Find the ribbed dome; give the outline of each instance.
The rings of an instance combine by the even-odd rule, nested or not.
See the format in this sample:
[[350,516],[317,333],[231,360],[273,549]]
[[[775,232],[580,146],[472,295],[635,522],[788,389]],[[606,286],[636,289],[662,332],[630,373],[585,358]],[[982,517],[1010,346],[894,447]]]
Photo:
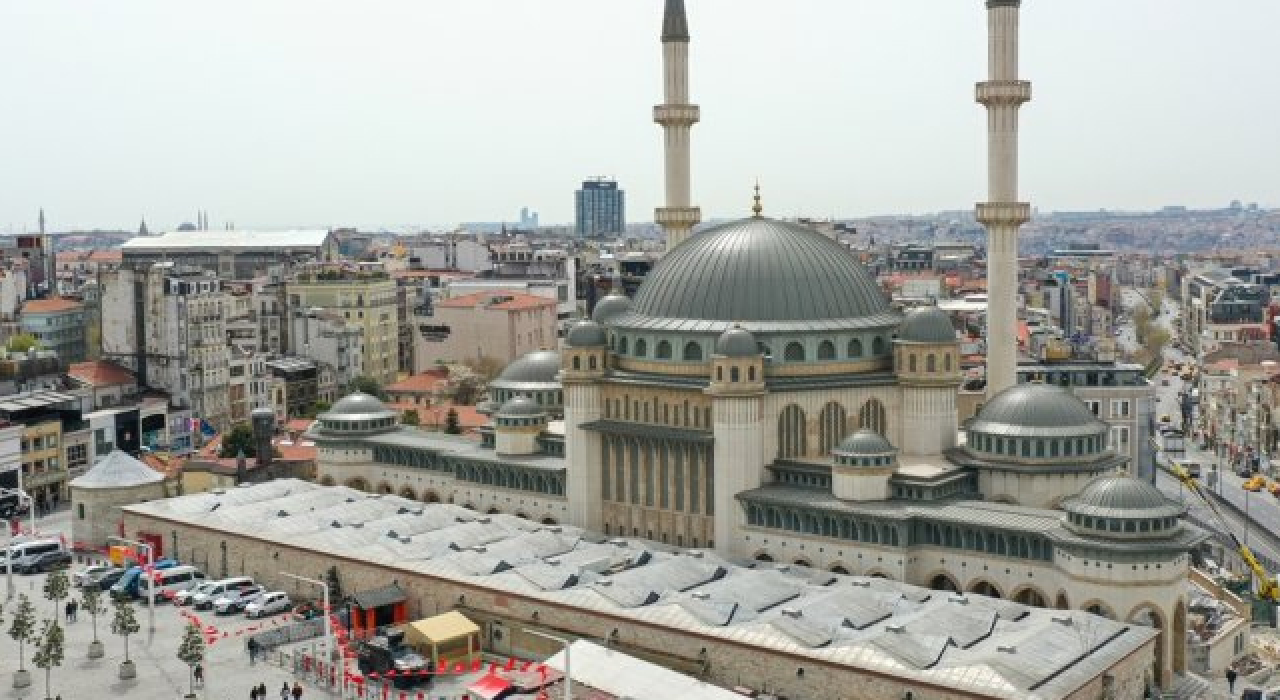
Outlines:
[[361,392],[357,392],[339,399],[324,415],[329,418],[364,416],[372,414],[388,413],[389,409],[377,397]]
[[574,324],[570,329],[566,337],[567,344],[571,347],[599,347],[607,344],[607,335],[603,327],[598,323],[592,320],[583,320]]
[[866,326],[897,323],[899,317],[889,309],[884,294],[864,267],[839,243],[806,227],[761,217],[753,217],[718,226],[695,235],[668,253],[643,282],[623,323],[632,326],[632,317],[690,320],[751,323],[768,322],[778,326],[810,326],[805,322],[861,319]]
[[939,344],[956,342],[956,333],[949,316],[943,311],[936,307],[930,306],[915,309],[908,313],[899,329],[898,339],[907,342]]
[[593,310],[591,318],[595,322],[603,324],[613,317],[630,309],[632,300],[618,290],[613,290],[597,302]]
[[544,409],[531,399],[522,396],[512,398],[503,403],[497,412],[497,416],[535,416],[545,414]]
[[1062,505],[1064,510],[1081,515],[1098,517],[1131,518],[1169,517],[1182,514],[1183,506],[1167,498],[1155,487],[1144,481],[1125,474],[1114,473],[1094,478],[1076,495],[1065,500]]
[[500,374],[494,382],[501,383],[556,383],[561,364],[561,359],[558,352],[549,350],[541,350],[528,353],[510,363]]
[[760,350],[753,334],[737,325],[723,332],[717,339],[715,343],[715,354],[726,357],[750,357],[760,354]]
[[838,454],[851,455],[877,455],[890,454],[896,452],[896,448],[883,436],[872,430],[864,428],[858,430],[843,440],[833,451]]
[[1086,405],[1067,389],[1051,385],[1036,383],[1018,384],[1004,390],[985,404],[974,419],[967,426],[968,430],[998,435],[1029,436],[1082,436],[1106,431],[1106,425],[1097,419]]

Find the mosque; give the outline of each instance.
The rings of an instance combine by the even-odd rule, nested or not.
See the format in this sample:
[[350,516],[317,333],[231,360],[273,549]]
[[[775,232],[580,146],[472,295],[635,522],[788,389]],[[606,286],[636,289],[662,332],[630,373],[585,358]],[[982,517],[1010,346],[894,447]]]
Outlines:
[[[931,306],[901,313],[892,309],[870,273],[842,245],[804,226],[765,217],[758,190],[752,216],[688,235],[699,211],[688,203],[688,128],[699,116],[687,100],[687,30],[682,1],[669,0],[663,30],[669,102],[654,112],[667,131],[668,204],[656,217],[674,232],[670,249],[632,298],[612,293],[567,332],[563,349],[534,352],[512,363],[490,387],[492,421],[479,444],[399,425],[398,415],[367,395],[351,395],[337,402],[313,427],[321,482],[581,527],[611,537],[641,538],[678,547],[705,548],[734,561],[778,562],[1003,598],[1037,606],[1082,610],[1157,627],[1156,678],[1184,669],[1190,554],[1208,535],[1182,518],[1184,507],[1125,472],[1127,458],[1107,447],[1107,426],[1065,388],[997,381],[973,420],[957,426],[956,394],[961,378],[957,337],[948,315]],[[1017,1],[987,2],[1003,42],[1016,25]]]

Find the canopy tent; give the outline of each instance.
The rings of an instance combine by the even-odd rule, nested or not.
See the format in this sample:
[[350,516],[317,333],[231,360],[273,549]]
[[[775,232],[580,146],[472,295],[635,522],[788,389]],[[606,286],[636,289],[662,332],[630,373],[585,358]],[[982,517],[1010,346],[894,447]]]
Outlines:
[[419,653],[430,658],[435,669],[441,660],[471,662],[479,657],[481,647],[479,638],[480,628],[468,618],[455,610],[439,615],[409,623],[405,632],[405,644],[415,648]]
[[353,594],[350,600],[352,633],[355,638],[362,639],[373,634],[378,627],[404,624],[407,620],[407,594],[395,583],[382,587]]

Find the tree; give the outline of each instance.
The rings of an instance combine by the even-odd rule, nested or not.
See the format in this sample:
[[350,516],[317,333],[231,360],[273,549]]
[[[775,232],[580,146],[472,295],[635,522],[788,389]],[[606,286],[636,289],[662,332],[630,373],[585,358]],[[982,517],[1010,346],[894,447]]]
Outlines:
[[404,411],[401,421],[403,425],[412,426],[419,426],[421,423],[420,415],[416,409],[411,409]]
[[70,583],[65,570],[56,570],[49,573],[44,582],[42,592],[45,598],[53,603],[54,609],[53,618],[57,620],[61,601],[67,599],[70,594]]
[[24,656],[25,644],[34,641],[35,633],[35,614],[34,607],[26,594],[20,594],[17,604],[13,612],[13,617],[7,634],[19,644],[19,671],[25,670]]
[[336,566],[330,566],[324,575],[324,580],[329,589],[329,594],[331,605],[343,598],[343,593],[338,570]]
[[130,663],[128,642],[129,636],[140,631],[140,626],[137,622],[134,609],[131,603],[123,598],[117,598],[112,601],[114,614],[111,624],[112,633],[122,637],[124,641],[125,663]]
[[362,392],[376,397],[385,401],[388,397],[381,383],[373,377],[366,375],[361,375],[352,379],[347,388],[348,393]]
[[177,655],[179,659],[188,665],[189,673],[190,693],[194,697],[194,668],[202,663],[205,657],[205,644],[203,634],[199,626],[194,622],[189,622],[185,629]]
[[473,375],[468,375],[457,380],[452,388],[452,399],[454,403],[465,405],[474,405],[480,396],[484,383],[480,377]]
[[495,357],[487,356],[480,356],[482,357],[465,360],[463,364],[482,379],[486,381],[491,380],[497,376],[503,368],[503,364]]
[[44,620],[39,638],[36,641],[36,650],[33,656],[33,665],[45,671],[45,697],[50,699],[51,672],[53,668],[60,667],[64,659],[65,645],[64,633],[55,616],[53,620]]
[[11,352],[17,352],[24,353],[32,348],[36,348],[40,346],[40,342],[34,335],[27,333],[20,333],[10,337],[6,348]]
[[461,433],[458,414],[455,408],[450,407],[446,415],[446,422],[444,432],[448,434],[452,434],[456,435]]
[[96,618],[101,615],[105,614],[108,610],[102,600],[102,593],[101,589],[93,585],[89,585],[83,589],[81,596],[80,606],[91,618],[93,633],[93,643],[98,643],[98,637],[96,629]]
[[232,429],[223,436],[219,456],[223,458],[234,458],[242,451],[247,458],[256,458],[256,447],[252,427],[247,423],[242,422],[234,425]]

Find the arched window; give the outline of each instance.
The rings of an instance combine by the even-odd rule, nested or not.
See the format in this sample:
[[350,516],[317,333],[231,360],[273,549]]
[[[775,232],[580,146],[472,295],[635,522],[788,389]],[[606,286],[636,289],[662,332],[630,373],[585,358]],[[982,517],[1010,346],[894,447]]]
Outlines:
[[572,369],[576,371],[581,369],[581,362],[579,357],[575,356],[572,360]]
[[945,353],[944,356],[944,371],[948,372],[952,372],[953,363],[951,353]]
[[805,350],[803,345],[798,342],[791,342],[786,345],[784,352],[784,360],[789,361],[805,361]]
[[666,340],[662,340],[657,343],[655,354],[655,359],[671,359],[672,355],[672,350],[670,342]]
[[754,382],[756,379],[756,374],[755,370],[754,365],[748,367],[748,381]]
[[703,357],[703,353],[702,346],[696,342],[690,341],[684,346],[683,353],[683,360],[692,362],[697,361],[702,361]]
[[917,371],[917,360],[916,355],[913,353],[908,355],[908,371],[913,373]]
[[804,411],[798,405],[792,404],[786,407],[779,416],[778,429],[778,457],[783,458],[802,456],[806,453],[806,419]]
[[740,381],[740,371],[738,367],[732,367],[730,370],[730,381],[735,383]]
[[858,427],[870,429],[881,435],[886,435],[888,430],[885,406],[878,399],[870,399],[859,409]]
[[863,345],[860,339],[855,338],[849,340],[847,346],[847,355],[850,359],[863,357]]
[[645,339],[641,338],[636,340],[635,345],[635,356],[640,357],[645,357],[647,354],[647,343]]
[[628,350],[628,339],[626,336],[622,336],[618,343],[618,354],[627,354]]
[[932,354],[927,355],[926,362],[926,372],[933,373],[937,371],[936,359],[935,355],[931,353]]
[[588,361],[588,367],[591,371],[597,369],[597,360],[595,356],[589,356]]
[[885,342],[884,338],[880,336],[876,336],[872,342],[872,354],[876,356],[883,355],[885,351]]
[[819,345],[817,357],[820,360],[836,360],[836,351],[834,343],[829,340],[824,340]]
[[819,418],[819,450],[822,455],[826,455],[848,434],[847,413],[843,406],[834,401],[826,404],[821,411]]

